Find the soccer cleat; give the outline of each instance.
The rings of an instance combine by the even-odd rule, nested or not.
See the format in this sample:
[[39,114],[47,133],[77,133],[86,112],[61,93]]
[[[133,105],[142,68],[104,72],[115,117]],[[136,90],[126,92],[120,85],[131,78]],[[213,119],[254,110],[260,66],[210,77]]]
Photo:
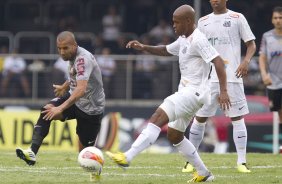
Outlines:
[[125,154],[121,152],[116,153],[112,153],[108,151],[107,150],[106,155],[109,157],[113,160],[116,164],[124,169],[128,167],[129,167],[129,163],[127,162]]
[[210,171],[209,174],[206,176],[202,176],[198,175],[197,171],[196,173],[195,171],[194,176],[191,180],[187,181],[187,183],[198,182],[212,182],[214,179],[214,177],[211,173]]
[[24,150],[20,148],[18,148],[17,147],[16,152],[17,157],[18,157],[23,160],[29,165],[34,165],[36,162],[36,157],[34,153],[31,149]]
[[194,167],[188,162],[187,161],[182,169],[182,172],[185,173],[189,173],[194,171]]
[[239,172],[244,173],[250,173],[251,172],[249,168],[247,167],[246,163],[241,163],[243,164],[238,164],[237,168]]
[[90,173],[90,180],[91,182],[95,182],[100,183],[101,181],[101,176],[99,172],[92,172],[94,173]]

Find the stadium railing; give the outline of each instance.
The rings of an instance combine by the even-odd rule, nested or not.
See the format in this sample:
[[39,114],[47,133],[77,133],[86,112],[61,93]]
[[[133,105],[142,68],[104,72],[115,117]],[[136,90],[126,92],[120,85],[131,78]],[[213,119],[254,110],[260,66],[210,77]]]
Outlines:
[[[165,57],[146,55],[109,55],[108,57],[113,59],[116,63],[116,69],[112,78],[111,89],[110,89],[112,93],[109,99],[113,100],[129,101],[134,99],[138,99],[142,100],[147,99],[151,99],[160,100],[177,90],[179,79],[179,73],[177,57]],[[56,54],[19,54],[19,56],[25,59],[28,63],[27,72],[28,77],[32,90],[31,97],[22,99],[17,97],[9,98],[4,96],[0,97],[0,106],[7,104],[13,105],[30,103],[28,104],[39,104],[54,97],[52,85],[56,79],[57,75],[53,75],[55,61],[60,57]],[[135,66],[136,60],[147,57],[151,58],[155,65],[154,70],[149,72],[136,70]],[[6,54],[0,54],[0,57],[4,57],[9,56]],[[95,55],[97,60],[101,55]],[[142,96],[143,93],[150,94],[146,96]],[[21,90],[20,87],[13,90]],[[148,87],[147,83],[151,83],[152,84]]]
[[13,44],[14,40],[14,36],[11,32],[7,31],[0,31],[0,36],[1,46],[3,45],[7,46],[9,52],[11,53],[13,50],[14,46]]
[[[16,33],[14,37],[14,47],[17,48],[25,48],[24,44],[28,44],[27,42],[30,41],[34,42],[33,47],[37,48],[46,46],[48,48],[42,49],[42,50],[46,51],[43,53],[54,53],[55,51],[55,36],[51,32],[33,31],[23,31]],[[43,52],[37,49],[35,49],[33,50],[37,50],[37,52],[41,53]],[[24,39],[26,42],[23,42]]]

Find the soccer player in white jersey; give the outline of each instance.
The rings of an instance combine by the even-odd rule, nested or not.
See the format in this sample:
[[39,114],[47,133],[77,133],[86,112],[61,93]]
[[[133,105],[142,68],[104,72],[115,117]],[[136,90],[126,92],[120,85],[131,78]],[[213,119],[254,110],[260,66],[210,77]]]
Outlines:
[[267,93],[270,103],[270,111],[278,111],[280,123],[280,135],[282,132],[282,6],[273,8],[272,19],[272,23],[275,28],[271,30],[264,33],[262,38],[259,55],[259,62],[260,70],[262,78],[264,84],[267,88]]
[[[78,46],[73,33],[67,31],[63,31],[57,37],[57,46],[59,54],[64,61],[69,61],[69,79],[62,85],[53,85],[56,97],[49,102],[42,108],[37,122],[34,128],[32,138],[31,147],[25,150],[20,148],[16,149],[17,156],[29,165],[34,165],[36,162],[36,156],[44,139],[49,134],[50,125],[52,120],[59,120],[63,121],[71,119],[76,119],[77,123],[76,132],[78,136],[80,144],[82,145],[81,150],[85,147],[94,146],[96,138],[99,132],[104,111],[105,103],[105,96],[103,87],[101,71],[93,55],[83,48]],[[91,173],[90,179],[99,179],[99,173]]]
[[190,121],[199,108],[200,109],[204,103],[209,103],[210,99],[210,88],[208,87],[211,62],[214,64],[220,83],[220,88],[219,103],[223,109],[228,109],[230,105],[229,99],[226,88],[226,75],[223,62],[216,50],[212,46],[204,35],[196,28],[194,19],[195,13],[192,7],[188,5],[183,5],[176,9],[173,14],[173,27],[176,33],[179,37],[176,41],[168,45],[154,46],[146,45],[142,44],[135,40],[128,43],[126,47],[138,50],[146,51],[152,54],[164,56],[169,56],[174,55],[179,56],[179,64],[181,77],[178,91],[166,98],[163,102],[152,115],[147,126],[138,137],[132,145],[130,149],[124,153],[117,153],[105,152],[116,164],[122,167],[128,167],[133,158],[156,141],[163,126],[169,122],[168,127],[168,139],[179,151],[196,169],[195,176],[188,182],[197,182],[212,181],[214,177],[205,166],[198,154],[196,149],[187,138],[184,137],[184,133]]
[[[255,38],[244,16],[240,13],[227,9],[226,4],[227,0],[210,0],[210,2],[213,12],[199,19],[198,23],[198,27],[201,32],[204,33],[210,42],[218,52],[224,61],[227,75],[227,88],[231,103],[231,108],[225,111],[226,116],[230,117],[233,125],[233,138],[238,156],[237,163],[237,168],[239,172],[246,173],[250,172],[246,165],[246,156],[247,132],[243,116],[249,112],[244,92],[244,89],[242,77],[247,75],[249,63],[256,50],[256,46],[254,40]],[[211,82],[212,104],[206,104],[197,112],[190,130],[189,139],[198,150],[198,148],[204,136],[205,126],[208,117],[214,116],[218,107],[217,99],[220,91],[219,88],[219,81],[217,76],[212,69],[211,78]],[[246,55],[241,59],[241,39],[244,41],[247,48]],[[192,172],[193,168],[187,161],[181,172]]]

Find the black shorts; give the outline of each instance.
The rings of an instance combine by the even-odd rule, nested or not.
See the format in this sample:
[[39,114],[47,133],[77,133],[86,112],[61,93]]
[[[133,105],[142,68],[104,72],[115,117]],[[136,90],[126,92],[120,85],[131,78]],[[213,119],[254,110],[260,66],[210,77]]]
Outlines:
[[[82,111],[74,104],[63,112],[63,117],[64,117],[61,121],[69,120],[72,119],[76,119],[77,121],[76,132],[82,145],[86,147],[91,146],[93,146],[96,140],[98,134],[100,130],[102,118],[103,118],[103,113],[95,115],[89,115]],[[58,106],[62,104],[64,102],[71,96],[68,92],[67,94],[62,97],[58,98],[55,98],[49,102],[49,104],[53,104],[54,106]]]
[[282,89],[273,90],[271,89],[267,89],[267,93],[269,100],[270,110],[273,111],[277,111],[281,110],[282,98]]

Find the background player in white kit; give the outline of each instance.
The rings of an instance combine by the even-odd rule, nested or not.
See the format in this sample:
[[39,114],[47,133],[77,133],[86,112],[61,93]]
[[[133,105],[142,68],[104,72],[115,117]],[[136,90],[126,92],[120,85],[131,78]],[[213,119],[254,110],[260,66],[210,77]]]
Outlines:
[[[226,116],[231,117],[233,128],[233,138],[237,152],[238,157],[237,162],[237,170],[244,173],[250,172],[246,165],[246,154],[247,132],[243,116],[249,112],[244,92],[244,89],[242,77],[246,76],[248,71],[248,65],[256,50],[256,46],[254,40],[255,38],[244,16],[240,13],[227,9],[226,4],[227,0],[210,0],[210,4],[214,12],[199,19],[198,23],[198,27],[201,32],[204,33],[210,42],[218,52],[224,61],[227,75],[227,88],[231,103],[231,108],[225,111]],[[211,74],[211,84],[212,102],[210,105],[206,104],[197,112],[190,130],[189,139],[197,149],[202,141],[204,134],[206,121],[209,117],[214,116],[218,107],[219,83],[217,76],[213,70]],[[241,60],[241,38],[245,43],[247,49],[245,57]],[[187,161],[181,172],[192,172],[193,168]]]
[[142,44],[135,40],[128,43],[126,47],[149,52],[156,55],[168,56],[175,55],[179,56],[179,63],[181,78],[178,91],[164,100],[164,101],[154,113],[149,120],[148,126],[141,133],[132,145],[130,149],[124,153],[117,153],[105,152],[116,164],[122,167],[128,167],[133,158],[155,142],[159,135],[162,126],[168,123],[168,138],[173,145],[178,149],[181,154],[193,164],[197,172],[191,182],[198,182],[211,181],[215,178],[207,169],[198,154],[195,148],[188,139],[184,137],[184,133],[192,118],[197,111],[205,103],[209,103],[210,99],[210,88],[208,87],[210,70],[211,68],[210,62],[213,62],[220,81],[220,89],[219,102],[223,109],[229,108],[230,104],[226,88],[226,75],[223,62],[216,50],[212,47],[205,36],[196,28],[194,19],[195,13],[192,7],[188,5],[183,5],[176,9],[173,15],[173,27],[176,33],[179,37],[176,41],[168,45],[154,46],[146,45]]
[[76,118],[77,122],[76,132],[79,138],[80,143],[83,147],[94,146],[95,141],[101,126],[101,121],[103,116],[105,103],[105,96],[103,88],[101,72],[99,67],[93,55],[83,48],[78,46],[72,32],[64,31],[57,36],[57,46],[59,54],[64,61],[69,61],[69,79],[62,85],[53,85],[55,94],[57,98],[53,99],[41,108],[41,112],[33,131],[31,147],[26,150],[19,148],[16,149],[16,153],[19,158],[23,160],[29,165],[34,165],[36,162],[36,155],[44,139],[48,134],[50,126],[52,120],[59,120],[63,121]]

